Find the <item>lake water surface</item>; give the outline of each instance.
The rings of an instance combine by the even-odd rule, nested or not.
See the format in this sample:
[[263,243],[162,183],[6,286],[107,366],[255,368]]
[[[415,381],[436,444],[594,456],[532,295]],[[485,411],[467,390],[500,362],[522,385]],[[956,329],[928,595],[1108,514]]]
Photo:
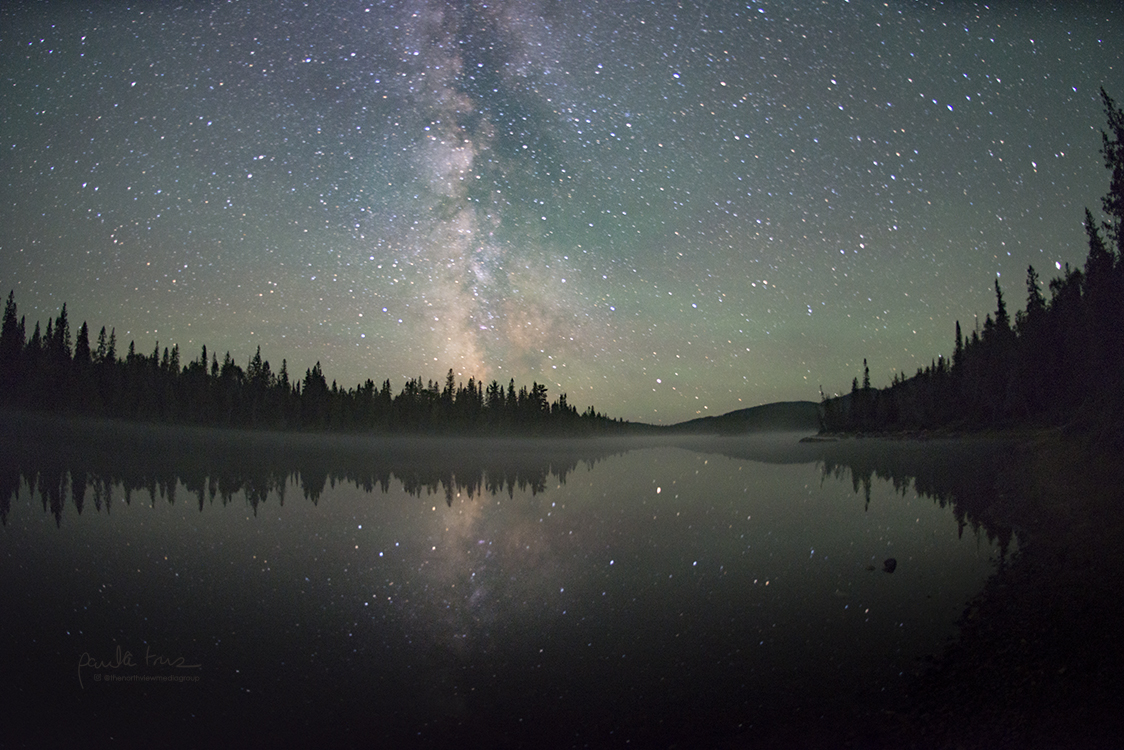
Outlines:
[[908,677],[955,634],[956,619],[1013,544],[1010,532],[985,531],[972,516],[970,494],[991,491],[989,468],[995,448],[881,445],[874,451],[798,442],[799,436],[645,441],[352,440],[64,425],[13,418],[3,435],[0,623],[15,735],[27,743],[148,737],[194,744],[205,739],[264,746],[312,736],[350,745],[612,746],[659,741],[738,746],[754,740],[834,731],[850,717],[896,705]]

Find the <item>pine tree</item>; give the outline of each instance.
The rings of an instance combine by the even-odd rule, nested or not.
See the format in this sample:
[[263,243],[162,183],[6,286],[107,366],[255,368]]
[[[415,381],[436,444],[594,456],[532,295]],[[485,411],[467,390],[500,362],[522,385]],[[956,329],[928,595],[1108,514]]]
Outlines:
[[[25,354],[30,355],[38,356],[42,353],[44,345],[43,342],[43,337],[40,331],[40,323],[36,321],[34,331],[25,348]],[[50,321],[48,321],[48,328],[50,328]]]
[[60,360],[64,359],[69,360],[72,355],[72,341],[67,312],[67,304],[64,302],[59,315],[55,322],[55,340],[52,346],[52,349],[56,357]]
[[1114,239],[1117,253],[1124,257],[1124,111],[1117,107],[1103,87],[1100,92],[1108,123],[1108,131],[1102,131],[1102,153],[1106,166],[1111,172],[1109,191],[1102,199],[1102,207],[1109,220],[1104,224],[1110,240]]
[[89,330],[86,322],[84,321],[79,330],[75,344],[74,353],[74,362],[76,366],[83,367],[89,366],[92,361],[91,351],[89,341]]
[[6,303],[2,326],[0,330],[0,402],[13,403],[20,387],[22,354],[25,347],[23,330],[17,319],[18,311],[14,298],[14,290],[11,290]]
[[1027,299],[1026,314],[1028,319],[1034,319],[1040,317],[1045,311],[1046,304],[1040,288],[1038,275],[1033,266],[1029,265],[1027,271]]
[[105,362],[107,354],[107,336],[105,327],[102,326],[99,333],[97,343],[97,347],[93,356],[93,360],[96,365],[101,365]]
[[1089,251],[1085,265],[1085,288],[1087,293],[1097,293],[1103,285],[1107,285],[1112,275],[1114,266],[1114,257],[1107,247],[1093,218],[1090,211],[1086,208],[1084,225],[1089,246]]
[[1005,336],[1011,329],[1010,320],[999,283],[998,279],[994,279],[994,285],[997,301],[997,306],[995,322],[996,328],[1001,336]]
[[0,331],[0,366],[17,360],[24,346],[24,342],[17,335],[19,326],[18,321],[18,310],[14,298],[14,290],[12,290],[7,300],[4,313],[2,327]]

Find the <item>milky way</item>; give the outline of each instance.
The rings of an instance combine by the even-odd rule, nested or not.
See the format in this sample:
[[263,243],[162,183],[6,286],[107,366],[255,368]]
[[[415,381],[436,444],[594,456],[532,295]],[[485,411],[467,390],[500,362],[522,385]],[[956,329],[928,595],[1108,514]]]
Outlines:
[[0,11],[0,280],[32,322],[54,316],[65,300],[73,321],[111,327],[142,351],[175,343],[190,358],[203,346],[247,360],[258,345],[276,369],[283,358],[297,375],[317,361],[342,387],[386,379],[469,377],[544,383],[576,405],[631,419],[666,422],[847,388],[867,358],[876,386],[950,351],[955,320],[968,328],[994,308],[992,284],[997,276],[1011,300],[1021,300],[1027,264],[1047,278],[1084,259],[1083,208],[1097,209],[1108,180],[1100,156],[1100,87],[1124,100],[1124,18],[1113,2],[1018,8],[1008,4],[657,2],[192,3],[182,7],[8,3]]

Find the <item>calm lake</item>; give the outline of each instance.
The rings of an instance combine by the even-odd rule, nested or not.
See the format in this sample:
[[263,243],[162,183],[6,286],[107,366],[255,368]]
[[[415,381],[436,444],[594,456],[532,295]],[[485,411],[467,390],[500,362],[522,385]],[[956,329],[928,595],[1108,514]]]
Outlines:
[[1016,544],[1009,530],[981,527],[972,505],[992,491],[1000,443],[799,443],[799,435],[736,438],[539,440],[375,439],[239,434],[60,422],[8,415],[0,437],[0,597],[8,734],[31,745],[141,738],[192,745],[207,741],[267,746],[308,737],[345,745],[590,747],[661,743],[738,747],[759,738],[813,737],[900,701],[905,681],[953,636],[964,606]]

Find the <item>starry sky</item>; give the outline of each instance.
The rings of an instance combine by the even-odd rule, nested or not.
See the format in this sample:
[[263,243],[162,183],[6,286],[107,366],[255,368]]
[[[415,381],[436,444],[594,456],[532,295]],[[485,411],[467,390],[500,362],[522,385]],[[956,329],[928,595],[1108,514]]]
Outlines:
[[1109,180],[1099,152],[1103,115],[1098,88],[1124,100],[1124,13],[1115,2],[1035,3],[588,1],[200,2],[183,3],[4,3],[0,10],[0,283],[32,323],[53,317],[66,301],[72,326],[115,327],[120,350],[179,344],[183,360],[197,357],[202,344],[245,365],[257,346],[276,372],[284,358],[295,376],[316,362],[343,387],[389,378],[395,392],[411,377],[539,381],[577,406],[640,422],[670,423],[778,400],[810,399],[848,389],[867,357],[875,386],[951,351],[956,319],[968,330],[994,308],[993,280],[998,276],[1011,306],[1022,308],[1028,263],[1047,279],[1086,256],[1083,209],[1098,211]]

